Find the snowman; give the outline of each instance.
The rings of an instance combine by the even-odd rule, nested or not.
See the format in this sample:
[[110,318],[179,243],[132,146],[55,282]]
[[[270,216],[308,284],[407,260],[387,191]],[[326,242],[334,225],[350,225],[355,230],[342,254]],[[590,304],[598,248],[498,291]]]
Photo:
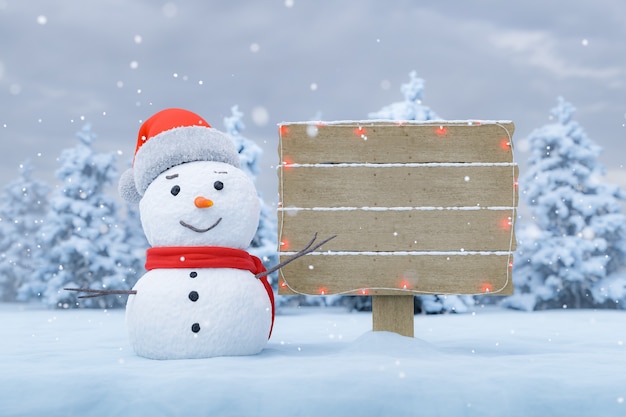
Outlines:
[[148,272],[139,279],[128,298],[126,309],[126,324],[131,345],[138,355],[154,359],[175,359],[256,354],[264,348],[271,333],[274,319],[274,304],[273,293],[260,260],[245,251],[256,233],[260,214],[260,202],[254,185],[239,167],[239,156],[231,139],[225,134],[213,128],[198,115],[183,109],[166,109],[147,119],[140,129],[132,168],[121,176],[119,188],[121,196],[129,202],[138,202],[142,226],[151,247],[147,252],[146,267]]
[[289,258],[267,270],[259,259],[245,251],[256,233],[260,215],[260,202],[254,185],[239,167],[239,155],[231,139],[225,134],[213,128],[198,115],[187,110],[171,108],[161,111],[146,120],[140,128],[132,168],[123,173],[119,185],[120,195],[129,203],[138,203],[142,227],[151,246],[146,253],[146,272],[130,291],[86,288],[63,288],[67,290],[88,293],[77,298],[129,294],[126,309],[126,324],[131,345],[138,355],[153,359],[184,359],[257,354],[263,349],[271,335],[275,314],[274,295],[266,276],[302,256],[314,251],[336,236],[316,242],[317,235],[302,249]]

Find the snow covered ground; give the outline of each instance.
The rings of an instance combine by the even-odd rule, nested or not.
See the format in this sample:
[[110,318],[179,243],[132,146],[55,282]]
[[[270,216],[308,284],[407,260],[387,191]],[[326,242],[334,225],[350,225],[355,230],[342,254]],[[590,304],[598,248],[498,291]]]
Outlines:
[[321,308],[284,310],[277,317],[272,339],[261,354],[248,357],[228,357],[196,360],[156,361],[136,357],[127,343],[123,310],[45,310],[0,303],[0,416],[376,416],[626,416],[626,311],[554,311],[527,313],[488,308],[464,315],[415,316],[415,339],[384,332],[371,333],[371,314]]

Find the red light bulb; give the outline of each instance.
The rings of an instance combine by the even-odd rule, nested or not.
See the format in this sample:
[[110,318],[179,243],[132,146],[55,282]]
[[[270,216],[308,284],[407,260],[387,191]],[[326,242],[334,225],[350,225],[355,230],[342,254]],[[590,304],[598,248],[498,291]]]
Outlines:
[[292,159],[287,157],[285,157],[282,162],[282,166],[284,170],[288,170],[291,169],[294,163]]
[[510,217],[506,217],[501,220],[499,226],[500,224],[500,229],[506,231],[510,230],[512,226],[512,221]]
[[447,135],[448,131],[448,129],[444,126],[440,126],[435,129],[435,134],[440,137],[445,136]]
[[360,126],[353,130],[355,135],[360,137],[366,134],[366,129]]

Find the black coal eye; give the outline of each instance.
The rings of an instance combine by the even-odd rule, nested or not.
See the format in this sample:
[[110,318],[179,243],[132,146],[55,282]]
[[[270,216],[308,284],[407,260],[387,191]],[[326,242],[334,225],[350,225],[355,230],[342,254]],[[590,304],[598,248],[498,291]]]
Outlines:
[[221,190],[225,187],[224,186],[223,182],[219,181],[215,181],[214,184],[214,188],[217,190]]
[[173,196],[175,196],[179,194],[180,190],[180,186],[176,185],[172,187],[170,191]]

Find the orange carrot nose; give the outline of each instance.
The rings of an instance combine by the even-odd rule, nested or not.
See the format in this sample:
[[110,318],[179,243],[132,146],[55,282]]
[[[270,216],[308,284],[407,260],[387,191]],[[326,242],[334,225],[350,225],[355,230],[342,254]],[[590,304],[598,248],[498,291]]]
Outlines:
[[213,201],[209,199],[207,199],[201,196],[199,196],[195,198],[194,203],[197,208],[208,208],[212,206],[213,205]]

